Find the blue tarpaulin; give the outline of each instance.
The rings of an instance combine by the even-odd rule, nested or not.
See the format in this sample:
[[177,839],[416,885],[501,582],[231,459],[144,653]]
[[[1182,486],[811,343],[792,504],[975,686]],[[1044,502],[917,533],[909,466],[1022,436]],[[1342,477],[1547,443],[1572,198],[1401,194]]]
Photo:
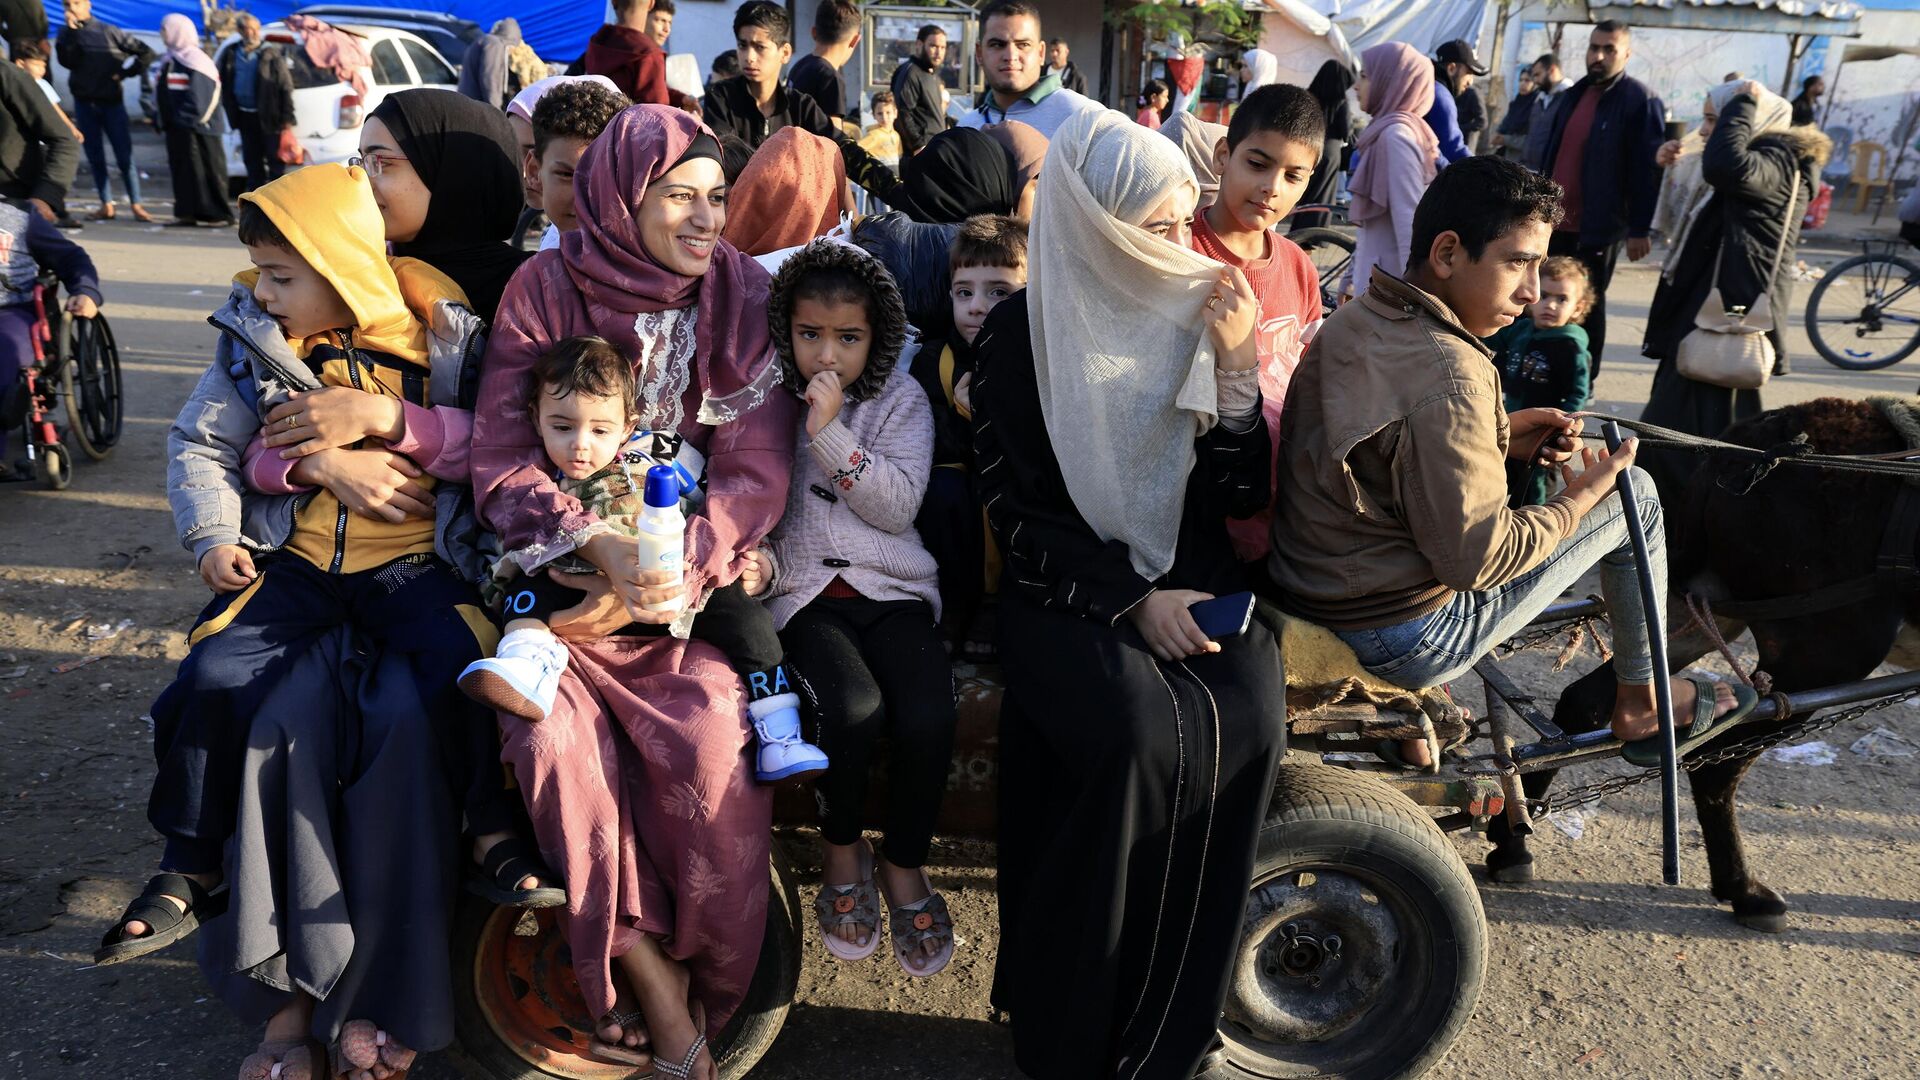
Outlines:
[[[569,61],[584,52],[588,37],[603,23],[604,4],[578,0],[463,0],[459,3],[435,3],[430,0],[401,3],[383,3],[378,0],[339,0],[361,6],[447,12],[471,20],[487,30],[499,19],[510,16],[518,20],[524,37],[544,59]],[[94,16],[129,30],[157,31],[164,15],[178,11],[199,21],[198,6],[151,0],[93,0]],[[236,6],[251,12],[264,22],[272,22],[316,0],[245,0]],[[47,2],[50,31],[56,34],[65,21],[60,2]]]

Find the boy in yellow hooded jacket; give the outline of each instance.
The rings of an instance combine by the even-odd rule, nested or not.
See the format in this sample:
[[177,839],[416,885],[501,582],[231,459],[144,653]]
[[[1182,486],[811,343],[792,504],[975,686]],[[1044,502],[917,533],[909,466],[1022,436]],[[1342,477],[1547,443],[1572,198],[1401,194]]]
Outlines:
[[465,782],[462,814],[489,873],[481,886],[500,902],[548,907],[565,901],[527,842],[513,839],[518,799],[501,784],[494,720],[453,688],[464,665],[491,652],[498,634],[480,607],[474,584],[485,572],[465,461],[485,328],[456,284],[419,260],[387,257],[382,220],[363,169],[323,164],[294,172],[241,198],[239,233],[254,267],[237,275],[227,303],[208,320],[221,334],[214,358],[169,433],[169,496],[183,544],[195,553],[203,580],[215,594],[189,635],[190,653],[153,709],[159,765],[148,816],[167,841],[159,873],[103,940],[97,963],[115,963],[164,948],[225,907],[222,853],[232,829],[252,715],[279,679],[323,634],[348,625],[373,649],[403,656],[421,693],[423,712],[448,726],[455,784]]

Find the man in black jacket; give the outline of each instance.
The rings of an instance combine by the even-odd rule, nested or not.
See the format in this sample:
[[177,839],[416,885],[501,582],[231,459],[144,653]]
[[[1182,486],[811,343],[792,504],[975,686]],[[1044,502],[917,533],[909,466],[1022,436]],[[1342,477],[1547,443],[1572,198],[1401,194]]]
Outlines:
[[784,127],[796,127],[826,138],[839,140],[840,134],[831,120],[812,98],[784,84],[780,73],[792,53],[791,23],[784,7],[766,0],[755,0],[738,8],[733,21],[741,74],[712,85],[703,103],[705,121],[718,138],[734,137],[755,151],[773,133]]
[[1061,87],[1085,95],[1087,91],[1087,82],[1085,76],[1070,59],[1070,46],[1064,38],[1055,37],[1048,43],[1047,62],[1047,73],[1059,75]]
[[281,176],[287,168],[278,155],[281,131],[294,126],[291,70],[281,48],[264,43],[259,19],[250,13],[242,13],[237,20],[238,43],[226,50],[218,59],[222,106],[230,127],[240,136],[242,160],[247,173],[247,190],[253,190]]
[[58,218],[78,163],[79,145],[70,129],[32,77],[16,65],[0,63],[0,198],[28,199],[33,209],[49,222]]
[[83,137],[90,170],[102,207],[95,217],[107,221],[115,215],[105,152],[110,142],[136,220],[151,221],[142,204],[138,171],[134,164],[129,120],[123,99],[122,80],[139,77],[155,57],[152,48],[120,28],[92,17],[90,0],[66,0],[65,27],[57,38],[55,49],[58,60],[69,72],[69,87],[75,101],[75,120]]
[[1605,340],[1605,297],[1624,238],[1629,259],[1637,262],[1651,251],[1650,231],[1662,173],[1654,158],[1664,138],[1665,107],[1643,84],[1623,73],[1631,52],[1631,30],[1624,24],[1608,19],[1596,25],[1586,53],[1587,75],[1556,100],[1542,164],[1545,172],[1563,187],[1564,217],[1551,238],[1550,254],[1575,256],[1588,266],[1595,301],[1585,323],[1595,379],[1601,370]]
[[895,122],[895,128],[901,138],[903,153],[908,156],[918,152],[932,137],[945,129],[944,86],[940,73],[948,47],[947,35],[939,25],[928,24],[919,28],[915,53],[897,69],[891,80],[891,89],[895,96],[898,113]]

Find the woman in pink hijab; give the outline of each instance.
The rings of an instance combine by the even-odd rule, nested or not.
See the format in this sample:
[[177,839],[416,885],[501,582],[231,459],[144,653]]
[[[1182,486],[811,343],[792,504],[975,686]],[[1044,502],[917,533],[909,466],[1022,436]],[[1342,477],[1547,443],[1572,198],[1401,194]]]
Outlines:
[[1362,109],[1372,118],[1356,143],[1356,162],[1348,185],[1353,198],[1349,218],[1359,225],[1349,292],[1363,294],[1374,268],[1403,277],[1408,263],[1414,210],[1437,171],[1438,140],[1422,118],[1432,106],[1435,87],[1433,64],[1415,48],[1393,41],[1374,46],[1361,53],[1363,72],[1359,85]]
[[[649,1042],[657,1074],[718,1080],[705,1041],[722,1031],[752,982],[768,905],[771,789],[755,783],[744,687],[721,652],[651,606],[684,595],[686,611],[699,610],[712,590],[738,579],[742,561],[785,511],[798,398],[772,392],[780,375],[766,316],[769,275],[721,237],[727,214],[719,145],[711,131],[677,108],[642,104],[620,112],[581,157],[574,182],[580,227],[520,266],[498,306],[479,389],[470,459],[478,510],[520,569],[535,573],[566,553],[584,557],[603,573],[565,576],[587,598],[551,622],[569,653],[552,712],[538,724],[502,714],[503,756],[527,802],[543,855],[567,883],[564,931],[583,999],[596,1023],[587,1055],[628,1063]],[[638,420],[647,430],[680,438],[703,454],[706,497],[687,522],[681,585],[639,569],[635,548],[554,483],[531,412],[534,363],[558,342],[580,335],[600,335],[630,358],[636,373]]]
[[212,118],[220,110],[221,87],[217,67],[203,49],[195,25],[186,15],[175,13],[164,16],[160,31],[167,50],[155,81],[156,124],[164,133],[175,200],[175,225],[216,227],[231,224],[234,215],[228,199],[225,155]]

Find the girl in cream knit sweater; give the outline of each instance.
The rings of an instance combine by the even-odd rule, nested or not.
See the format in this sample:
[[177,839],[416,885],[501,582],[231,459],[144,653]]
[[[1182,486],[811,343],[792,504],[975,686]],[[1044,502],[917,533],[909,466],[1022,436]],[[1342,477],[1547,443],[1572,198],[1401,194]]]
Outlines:
[[[880,893],[886,896],[893,955],[910,976],[929,977],[945,967],[953,951],[953,926],[943,897],[933,892],[923,869],[949,766],[955,720],[950,668],[937,629],[937,567],[912,525],[930,477],[934,424],[925,393],[898,360],[908,334],[899,288],[885,269],[864,251],[823,239],[790,257],[772,283],[768,309],[786,386],[806,403],[785,516],[742,580],[764,597],[776,620],[795,677],[821,725],[816,740],[832,762],[816,786],[823,812],[824,885],[814,904],[826,946],[836,958],[863,961],[880,945]],[[868,779],[882,734],[888,740],[888,795],[879,854],[862,839]]]

